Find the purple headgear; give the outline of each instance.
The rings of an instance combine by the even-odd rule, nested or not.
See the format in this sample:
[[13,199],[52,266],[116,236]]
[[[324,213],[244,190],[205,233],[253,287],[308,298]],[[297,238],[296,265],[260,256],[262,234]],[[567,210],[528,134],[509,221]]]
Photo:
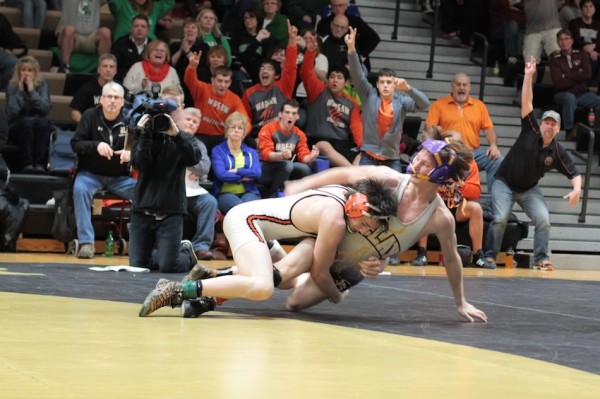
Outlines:
[[433,183],[440,184],[445,182],[451,178],[457,156],[455,151],[451,148],[447,148],[448,153],[448,158],[445,163],[440,152],[449,145],[446,141],[429,139],[421,143],[421,144],[418,150],[425,149],[432,154],[436,162],[436,167],[430,171],[429,175],[417,174],[415,173],[412,161],[407,168],[407,172],[414,175],[419,179],[431,181]]

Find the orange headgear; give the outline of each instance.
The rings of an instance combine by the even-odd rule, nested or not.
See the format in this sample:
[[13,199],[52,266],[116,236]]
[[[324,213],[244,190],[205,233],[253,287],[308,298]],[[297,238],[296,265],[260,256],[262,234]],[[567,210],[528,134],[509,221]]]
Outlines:
[[348,218],[359,218],[365,216],[377,219],[388,219],[388,216],[381,216],[381,209],[370,204],[369,205],[367,197],[365,194],[356,192],[358,193],[351,194],[346,201],[344,209],[345,209],[345,213]]

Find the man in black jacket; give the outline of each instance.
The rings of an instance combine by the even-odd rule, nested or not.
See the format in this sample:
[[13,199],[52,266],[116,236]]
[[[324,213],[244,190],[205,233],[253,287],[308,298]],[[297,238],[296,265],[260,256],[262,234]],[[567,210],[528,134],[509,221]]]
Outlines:
[[122,198],[132,199],[136,181],[130,177],[130,152],[125,147],[128,133],[128,129],[123,120],[121,110],[124,104],[124,90],[122,86],[114,82],[109,82],[103,88],[99,108],[90,108],[84,112],[79,122],[74,136],[71,142],[71,147],[78,156],[78,166],[73,191],[77,232],[80,248],[76,256],[80,258],[93,258],[95,251],[95,236],[91,218],[91,211],[94,194],[99,191],[105,189]]
[[2,14],[0,14],[0,91],[4,91],[6,88],[13,73],[14,67],[17,61],[17,56],[21,56],[27,54],[27,49],[24,43],[18,35],[14,31],[8,19]]
[[332,13],[325,18],[321,19],[317,25],[317,31],[320,37],[324,38],[332,35],[332,22],[335,17],[339,15],[344,15],[347,17],[349,26],[357,30],[356,46],[365,66],[370,70],[370,62],[368,57],[371,52],[376,48],[380,41],[380,37],[374,29],[359,16],[356,13],[356,9],[349,9],[349,0],[331,0],[331,5]]
[[132,19],[131,33],[116,39],[111,48],[111,52],[117,59],[118,70],[114,79],[119,82],[122,82],[132,65],[142,60],[142,53],[148,43],[149,23],[148,17],[142,14],[138,14]]
[[[181,89],[174,87],[168,87],[163,90],[161,97],[166,106],[165,111],[172,114],[163,113],[157,116],[147,114],[143,115],[137,124],[137,131],[133,139],[131,154],[132,166],[140,172],[135,192],[130,228],[129,258],[131,266],[144,267],[164,273],[187,272],[197,263],[191,241],[181,241],[183,230],[183,218],[187,210],[185,175],[186,167],[193,167],[201,161],[201,151],[196,138],[191,134],[182,134],[171,115],[181,111],[183,96]],[[158,251],[152,251],[156,245]]]

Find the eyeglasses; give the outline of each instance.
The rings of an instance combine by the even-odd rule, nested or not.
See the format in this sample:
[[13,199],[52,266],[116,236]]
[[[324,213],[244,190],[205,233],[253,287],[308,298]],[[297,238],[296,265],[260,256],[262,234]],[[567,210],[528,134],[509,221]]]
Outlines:
[[348,28],[348,26],[336,24],[334,23],[332,23],[332,27],[336,29],[343,30],[347,30]]
[[103,97],[107,98],[109,100],[113,100],[115,101],[123,99],[123,96],[113,95],[103,95]]
[[331,4],[331,7],[341,7],[348,6],[344,3],[340,3],[342,4]]

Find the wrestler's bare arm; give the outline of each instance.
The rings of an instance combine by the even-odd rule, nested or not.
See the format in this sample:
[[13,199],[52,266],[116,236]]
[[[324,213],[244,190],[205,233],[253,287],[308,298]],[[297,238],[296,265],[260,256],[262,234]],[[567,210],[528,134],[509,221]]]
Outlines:
[[310,275],[319,288],[327,297],[331,302],[336,303],[340,302],[343,296],[338,289],[330,273],[330,268],[333,263],[338,245],[344,237],[346,232],[346,224],[342,209],[337,204],[333,204],[333,206],[323,210],[320,217],[319,228],[315,244],[313,255],[313,263],[310,271]]
[[441,201],[434,214],[425,227],[424,232],[434,232],[439,240],[442,251],[444,255],[444,263],[447,275],[454,297],[458,312],[472,323],[475,317],[483,321],[487,321],[487,317],[484,312],[476,308],[466,301],[464,294],[462,262],[457,251],[457,244],[455,232],[455,221],[452,215]]
[[296,194],[313,188],[333,184],[353,184],[362,179],[370,177],[388,181],[388,184],[395,187],[400,180],[401,174],[390,168],[383,166],[351,166],[347,167],[340,167],[332,168],[322,172],[308,176],[302,179],[298,180],[287,181],[285,187],[285,194],[288,195]]

